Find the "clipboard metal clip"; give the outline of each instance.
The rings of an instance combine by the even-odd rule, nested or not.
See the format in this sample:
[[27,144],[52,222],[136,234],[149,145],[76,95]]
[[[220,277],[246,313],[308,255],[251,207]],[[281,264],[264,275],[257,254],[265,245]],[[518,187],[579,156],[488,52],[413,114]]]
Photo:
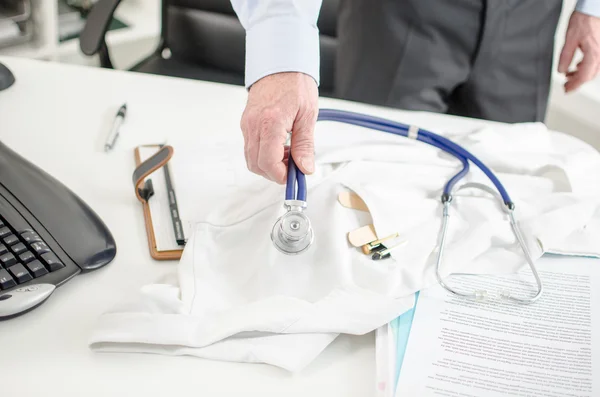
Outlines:
[[144,187],[139,189],[139,193],[142,198],[146,201],[147,201],[154,195],[154,191],[153,184],[151,179],[147,179],[145,183],[144,182]]

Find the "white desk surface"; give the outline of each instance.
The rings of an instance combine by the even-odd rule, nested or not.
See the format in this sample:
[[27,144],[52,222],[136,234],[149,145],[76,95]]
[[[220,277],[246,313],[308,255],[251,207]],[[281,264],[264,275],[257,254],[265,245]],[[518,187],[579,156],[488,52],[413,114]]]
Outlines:
[[[132,153],[133,145],[176,134],[198,134],[239,133],[239,121],[247,95],[243,88],[201,82],[21,59],[0,57],[16,76],[16,84],[0,94],[0,139],[8,146],[64,183],[92,207],[110,228],[117,242],[118,253],[114,261],[101,270],[76,277],[57,290],[47,302],[28,314],[0,324],[0,394],[11,397],[32,396],[261,396],[355,396],[366,397],[375,395],[375,362],[374,335],[340,337],[313,363],[302,373],[294,375],[267,365],[227,363],[188,357],[171,357],[143,354],[94,353],[88,349],[88,338],[98,316],[122,298],[125,293],[155,281],[162,275],[173,270],[175,262],[158,262],[151,259],[148,252],[141,208],[134,195],[131,179],[134,163]],[[483,122],[439,115],[403,112],[323,99],[320,105],[370,112],[431,128],[469,128]],[[103,153],[103,143],[116,109],[124,101],[128,102],[129,114],[115,152]]]

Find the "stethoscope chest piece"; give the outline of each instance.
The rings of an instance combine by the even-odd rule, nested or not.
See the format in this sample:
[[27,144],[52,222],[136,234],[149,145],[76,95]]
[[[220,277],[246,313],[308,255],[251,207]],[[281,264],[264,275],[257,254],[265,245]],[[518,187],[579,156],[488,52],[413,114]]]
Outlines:
[[274,225],[271,234],[271,238],[274,245],[280,252],[289,255],[294,255],[299,254],[307,250],[312,244],[314,239],[314,235],[310,221],[304,212],[306,206],[306,202],[297,200],[286,200],[284,204],[287,212],[279,218]]

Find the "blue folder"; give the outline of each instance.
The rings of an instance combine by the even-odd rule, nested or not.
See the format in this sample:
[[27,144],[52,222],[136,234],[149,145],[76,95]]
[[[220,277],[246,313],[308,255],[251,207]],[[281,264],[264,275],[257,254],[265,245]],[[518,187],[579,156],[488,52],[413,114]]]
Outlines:
[[396,359],[394,385],[394,390],[397,384],[409,337],[414,315],[415,308],[419,295],[419,291],[415,295],[415,304],[412,309],[409,310],[390,322],[391,327],[396,341]]

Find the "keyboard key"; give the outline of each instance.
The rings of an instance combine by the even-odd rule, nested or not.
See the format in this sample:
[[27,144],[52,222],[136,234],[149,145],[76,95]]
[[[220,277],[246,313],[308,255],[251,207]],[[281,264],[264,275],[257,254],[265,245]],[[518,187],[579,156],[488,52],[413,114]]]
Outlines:
[[15,255],[18,255],[26,251],[27,251],[27,247],[22,243],[19,243],[12,246],[11,245],[11,249]]
[[30,244],[36,242],[41,242],[42,240],[37,233],[31,231],[27,231],[23,233],[22,232],[21,236],[25,242],[26,242]]
[[24,283],[33,279],[32,275],[28,272],[22,264],[18,263],[10,268],[9,271],[17,281],[19,285],[20,284]]
[[1,262],[4,268],[8,268],[16,264],[17,262],[15,256],[11,253],[7,253],[5,254],[0,256],[0,264]]
[[50,270],[52,272],[64,267],[64,264],[58,259],[54,253],[50,252],[41,255],[41,257],[44,262]]
[[26,263],[30,262],[35,259],[35,255],[31,252],[27,251],[18,256],[21,262],[26,264]]
[[0,228],[0,238],[3,238],[11,234],[13,234],[12,233],[8,227],[4,227]]
[[39,255],[50,251],[49,247],[43,242],[36,242],[32,244],[31,243],[31,248]]
[[26,264],[26,266],[30,272],[34,275],[35,278],[42,276],[48,273],[48,271],[44,266],[39,260],[35,260],[31,262]]
[[7,235],[4,239],[4,242],[6,246],[11,246],[19,242],[19,238],[16,235],[12,234],[8,236]]
[[8,249],[5,245],[1,244],[0,245],[0,255],[2,255],[8,252]]
[[14,287],[16,284],[16,282],[9,273],[5,270],[0,270],[0,289],[3,290]]

